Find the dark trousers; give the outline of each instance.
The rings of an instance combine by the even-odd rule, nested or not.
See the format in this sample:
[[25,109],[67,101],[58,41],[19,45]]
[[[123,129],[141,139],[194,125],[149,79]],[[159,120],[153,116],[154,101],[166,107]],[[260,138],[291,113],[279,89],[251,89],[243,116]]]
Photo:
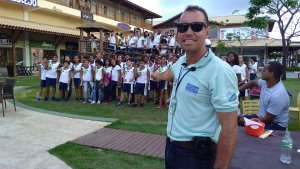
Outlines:
[[68,98],[70,98],[72,94],[72,80],[71,78],[70,82],[68,94]]
[[110,82],[106,87],[105,85],[103,90],[104,90],[103,94],[104,92],[104,98],[102,99],[106,102],[109,101],[110,96],[109,92],[110,94]]
[[170,139],[168,138],[166,139],[165,158],[165,169],[213,169],[214,161],[214,157],[207,158],[202,160],[198,159],[196,154],[193,150],[181,147],[177,145],[171,143]]
[[116,101],[116,91],[117,81],[111,81],[110,86],[110,96],[112,100],[112,101]]
[[[286,129],[286,128],[279,125],[273,122],[272,122],[265,124],[265,129],[270,130],[278,130],[285,131]],[[254,118],[259,118],[256,114],[253,114],[249,115],[245,115],[243,116],[249,119]],[[239,122],[238,125],[240,126],[244,126],[244,124]]]
[[250,73],[250,81],[257,79],[256,78],[256,73]]

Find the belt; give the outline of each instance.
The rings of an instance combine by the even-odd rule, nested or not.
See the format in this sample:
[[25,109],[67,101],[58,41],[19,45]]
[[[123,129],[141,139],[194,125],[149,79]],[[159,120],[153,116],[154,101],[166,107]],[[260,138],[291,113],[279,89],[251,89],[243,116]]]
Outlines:
[[171,144],[176,145],[180,147],[192,150],[194,149],[194,145],[192,141],[178,141],[170,140]]

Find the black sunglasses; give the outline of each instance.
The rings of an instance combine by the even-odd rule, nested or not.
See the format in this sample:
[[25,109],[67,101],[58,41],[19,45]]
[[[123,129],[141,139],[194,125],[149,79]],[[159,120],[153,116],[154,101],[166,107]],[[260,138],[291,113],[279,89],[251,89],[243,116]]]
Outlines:
[[179,33],[183,33],[187,31],[190,26],[193,32],[198,32],[203,31],[201,30],[205,27],[206,28],[207,26],[202,22],[194,22],[190,23],[181,23],[177,24],[177,30]]

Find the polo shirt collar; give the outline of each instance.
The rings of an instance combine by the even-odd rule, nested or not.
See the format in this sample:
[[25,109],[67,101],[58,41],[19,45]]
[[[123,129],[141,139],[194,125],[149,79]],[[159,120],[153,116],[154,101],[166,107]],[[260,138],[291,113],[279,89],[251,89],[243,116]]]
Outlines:
[[[208,49],[204,56],[194,64],[189,65],[187,68],[195,67],[199,68],[197,67],[202,67],[206,65],[213,57],[214,56],[212,51],[210,50],[212,49]],[[187,57],[185,57],[185,62],[186,64]]]

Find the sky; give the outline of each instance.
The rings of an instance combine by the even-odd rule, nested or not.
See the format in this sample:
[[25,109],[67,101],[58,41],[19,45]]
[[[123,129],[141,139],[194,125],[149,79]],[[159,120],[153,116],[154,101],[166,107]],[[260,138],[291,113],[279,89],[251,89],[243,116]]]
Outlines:
[[[249,6],[249,0],[128,0],[139,5],[149,10],[161,15],[164,18],[156,19],[159,20],[166,20],[181,12],[185,9],[186,6],[191,5],[196,5],[200,6],[206,10],[208,14],[209,17],[217,16],[221,16],[232,15],[232,14],[235,10],[239,10],[240,11],[236,14],[245,14]],[[152,2],[148,5],[147,2]]]
[[[250,5],[248,0],[128,0],[136,4],[156,13],[162,16],[163,17],[155,20],[158,21],[164,21],[172,17],[181,12],[189,5],[197,5],[203,8],[207,11],[209,17],[221,16],[225,16],[234,14],[241,15],[245,14]],[[277,24],[275,23],[273,30],[269,35],[272,38],[281,39],[281,38]],[[300,37],[296,38],[293,39],[300,42]]]

